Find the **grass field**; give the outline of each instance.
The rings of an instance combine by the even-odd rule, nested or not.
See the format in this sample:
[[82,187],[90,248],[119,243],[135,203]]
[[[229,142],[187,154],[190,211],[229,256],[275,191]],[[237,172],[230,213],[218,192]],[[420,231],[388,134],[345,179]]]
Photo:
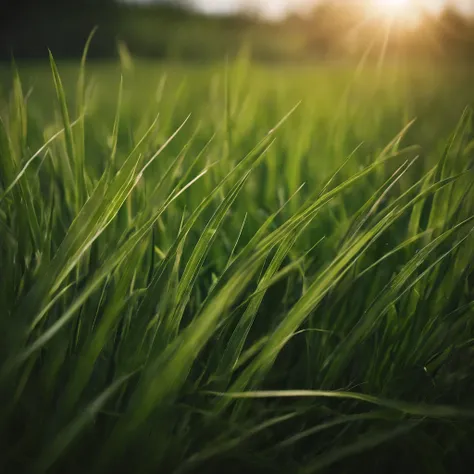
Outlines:
[[382,68],[373,65],[265,66],[251,64],[244,54],[227,64],[194,66],[132,62],[123,51],[121,63],[20,64],[17,72],[6,64],[0,71],[0,397],[0,472],[104,473],[109,472],[164,473],[239,472],[272,473],[354,472],[433,473],[469,472],[474,425],[474,304],[473,189],[474,141],[471,110],[474,94],[470,71],[435,65],[393,63]]

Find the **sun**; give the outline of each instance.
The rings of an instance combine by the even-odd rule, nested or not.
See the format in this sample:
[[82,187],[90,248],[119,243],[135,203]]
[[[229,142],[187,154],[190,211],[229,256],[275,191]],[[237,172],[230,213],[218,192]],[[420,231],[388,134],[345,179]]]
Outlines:
[[373,6],[379,14],[383,14],[389,16],[402,16],[407,13],[407,10],[410,10],[410,0],[372,0]]
[[421,13],[416,1],[412,0],[372,0],[371,3],[370,8],[375,15],[384,17],[388,19],[411,22],[419,18],[420,14]]

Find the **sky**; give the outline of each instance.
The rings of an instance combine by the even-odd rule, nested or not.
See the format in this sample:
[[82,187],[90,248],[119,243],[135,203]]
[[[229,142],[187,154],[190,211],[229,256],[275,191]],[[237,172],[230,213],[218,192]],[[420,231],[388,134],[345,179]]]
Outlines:
[[[295,11],[302,10],[316,4],[322,0],[189,0],[199,9],[207,13],[230,13],[247,8],[260,12],[266,16],[272,18],[277,18],[283,16],[290,11]],[[420,4],[426,9],[433,12],[439,11],[446,6],[453,6],[465,14],[474,15],[474,0],[403,0],[407,5]],[[396,3],[398,0],[356,0],[357,1],[377,3],[377,8],[384,8],[385,3],[390,4]],[[150,3],[154,0],[127,0],[144,3]],[[331,0],[337,2],[354,1],[354,0]]]
[[[216,12],[221,13],[231,12],[247,6],[251,8],[255,8],[260,11],[271,17],[276,17],[284,15],[287,11],[302,9],[316,3],[319,0],[192,0],[200,9],[210,13]],[[406,4],[418,2],[425,8],[432,11],[438,11],[448,5],[452,6],[465,13],[470,14],[474,14],[474,0],[412,0],[411,2],[407,0]],[[384,4],[393,2],[393,0],[375,0],[375,3]],[[349,0],[332,0],[343,2]]]

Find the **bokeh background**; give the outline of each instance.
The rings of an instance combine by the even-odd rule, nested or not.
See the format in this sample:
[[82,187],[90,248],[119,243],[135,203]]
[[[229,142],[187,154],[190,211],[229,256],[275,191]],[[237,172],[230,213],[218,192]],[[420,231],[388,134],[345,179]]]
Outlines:
[[[90,51],[92,57],[109,58],[117,55],[117,41],[121,41],[137,57],[206,61],[234,55],[244,42],[252,46],[252,56],[256,59],[270,61],[292,60],[301,61],[358,57],[369,49],[374,50],[373,57],[379,55],[381,45],[386,56],[408,52],[410,57],[424,57],[447,60],[459,59],[471,61],[474,56],[474,3],[470,0],[413,0],[416,18],[406,14],[397,19],[376,11],[371,4],[371,0],[125,0],[5,0],[0,18],[0,58],[7,61],[11,58],[44,58],[48,47],[57,58],[73,58],[81,54],[87,36],[95,26],[99,27]],[[383,9],[383,2],[378,0],[379,10]]]

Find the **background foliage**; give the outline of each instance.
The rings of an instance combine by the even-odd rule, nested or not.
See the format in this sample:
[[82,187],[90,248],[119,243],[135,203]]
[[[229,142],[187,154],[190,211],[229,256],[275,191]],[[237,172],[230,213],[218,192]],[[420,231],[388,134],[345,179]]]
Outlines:
[[[16,58],[43,58],[49,48],[58,57],[80,57],[85,40],[94,26],[100,26],[89,55],[103,57],[115,57],[117,39],[126,43],[134,55],[145,57],[197,60],[214,59],[236,54],[243,42],[251,44],[254,57],[262,60],[302,60],[359,56],[368,49],[375,51],[386,41],[386,23],[377,18],[366,21],[361,9],[347,2],[336,2],[319,3],[312,13],[302,16],[292,15],[278,22],[264,21],[249,13],[231,16],[205,16],[189,9],[179,2],[169,2],[146,5],[116,3],[112,0],[78,0],[66,2],[53,0],[32,1],[5,0],[0,21],[0,58],[9,59],[12,53]],[[440,17],[426,16],[415,30],[394,29],[387,40],[386,54],[396,56],[408,52],[411,57],[434,57],[440,59],[471,58],[474,50],[474,20],[459,15],[455,10],[445,10]]]

